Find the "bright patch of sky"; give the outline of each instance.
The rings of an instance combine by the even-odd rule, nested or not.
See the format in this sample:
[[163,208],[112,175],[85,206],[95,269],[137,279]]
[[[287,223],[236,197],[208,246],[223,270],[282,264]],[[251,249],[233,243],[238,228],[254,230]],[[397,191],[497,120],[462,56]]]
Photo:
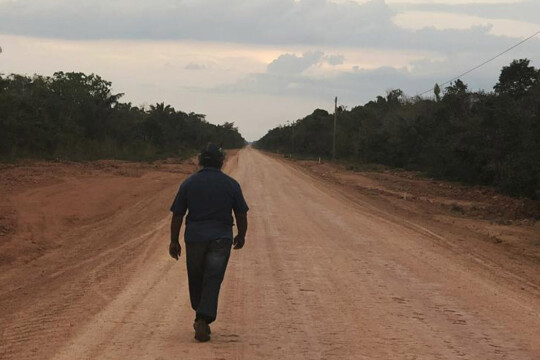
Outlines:
[[488,19],[476,16],[451,13],[424,11],[411,11],[397,14],[393,19],[394,23],[402,28],[413,29],[417,30],[430,27],[441,30],[448,29],[456,29],[465,30],[475,26],[484,26],[489,28],[488,34],[499,36],[504,36],[520,38],[529,36],[540,29],[540,25],[532,23],[506,19]]
[[[468,4],[472,3],[481,4],[490,4],[513,3],[517,3],[525,1],[523,0],[463,0],[386,0],[385,2],[388,4],[450,4]],[[333,2],[340,3],[353,2],[362,4],[371,1],[369,0],[332,0]]]

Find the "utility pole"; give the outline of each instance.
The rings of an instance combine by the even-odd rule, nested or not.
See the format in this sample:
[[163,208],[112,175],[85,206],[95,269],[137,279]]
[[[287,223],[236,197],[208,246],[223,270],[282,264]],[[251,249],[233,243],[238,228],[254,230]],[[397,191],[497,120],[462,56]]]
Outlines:
[[296,122],[293,122],[292,125],[292,153],[294,154],[295,149],[294,148],[295,143],[294,139],[295,133],[294,135],[295,131],[295,128]]
[[333,143],[332,156],[335,161],[336,155],[336,137],[337,119],[337,95],[335,98],[335,104],[334,119],[333,138]]

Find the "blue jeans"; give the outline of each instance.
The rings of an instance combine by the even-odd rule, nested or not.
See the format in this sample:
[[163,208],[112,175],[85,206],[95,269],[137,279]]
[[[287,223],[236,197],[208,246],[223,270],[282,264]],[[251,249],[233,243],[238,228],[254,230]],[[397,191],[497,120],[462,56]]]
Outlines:
[[186,243],[186,258],[188,277],[191,306],[196,312],[197,318],[202,318],[208,323],[213,322],[217,316],[218,298],[221,284],[223,280],[230,255],[232,243],[231,239],[219,239],[210,241]]

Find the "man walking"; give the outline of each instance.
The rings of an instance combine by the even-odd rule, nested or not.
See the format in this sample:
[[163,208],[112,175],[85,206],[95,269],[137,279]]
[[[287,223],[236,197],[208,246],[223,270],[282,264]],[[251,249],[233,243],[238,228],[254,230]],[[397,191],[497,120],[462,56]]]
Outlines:
[[[181,254],[181,247],[179,241],[179,234],[183,219],[187,211],[185,235],[186,258],[191,306],[196,313],[194,325],[196,339],[202,342],[210,340],[210,324],[216,319],[219,293],[232,247],[240,250],[244,245],[247,228],[247,213],[249,209],[244,199],[239,183],[221,171],[224,159],[222,151],[210,142],[199,155],[199,165],[203,168],[185,180],[180,187],[171,208],[173,214],[171,224],[171,241],[168,253],[178,261]],[[233,223],[232,212],[234,212],[239,234],[233,239]]]

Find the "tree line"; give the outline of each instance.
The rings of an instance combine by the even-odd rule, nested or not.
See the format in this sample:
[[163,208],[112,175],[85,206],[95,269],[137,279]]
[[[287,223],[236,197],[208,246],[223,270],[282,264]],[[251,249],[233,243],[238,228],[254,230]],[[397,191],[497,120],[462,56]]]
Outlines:
[[[391,90],[362,106],[357,106],[349,110],[342,107],[337,108],[336,158],[365,163],[376,163],[394,167],[422,171],[430,176],[472,184],[493,185],[508,194],[540,199],[540,70],[533,67],[527,59],[516,60],[501,69],[499,80],[492,91],[471,92],[463,81],[457,80],[442,90],[436,84],[432,98],[406,97],[400,89]],[[311,114],[292,123],[272,129],[255,144],[265,150],[314,156],[328,157],[332,156],[333,114],[317,109]]]
[[112,94],[111,83],[94,74],[56,72],[52,77],[36,75],[32,77],[14,74],[7,76],[0,74],[0,160],[11,161],[21,158],[32,158],[78,160],[115,159],[138,160],[151,160],[168,157],[185,157],[202,148],[209,140],[227,148],[238,148],[245,145],[245,141],[232,122],[219,125],[207,123],[204,115],[179,111],[163,103],[152,105],[147,108],[119,101],[124,94]]

